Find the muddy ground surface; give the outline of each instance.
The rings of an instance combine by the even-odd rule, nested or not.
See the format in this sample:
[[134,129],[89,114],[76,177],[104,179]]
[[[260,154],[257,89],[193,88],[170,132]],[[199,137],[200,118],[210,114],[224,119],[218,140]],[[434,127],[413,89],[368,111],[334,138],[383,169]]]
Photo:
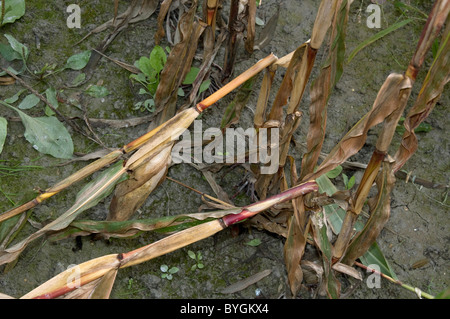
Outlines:
[[[226,230],[212,237],[151,261],[119,271],[111,298],[290,298],[283,256],[284,239],[277,235],[252,228],[241,227],[238,236]],[[397,180],[392,196],[390,220],[378,239],[378,243],[394,271],[401,281],[434,295],[449,287],[449,201],[444,201],[447,189],[429,189],[413,183]],[[404,72],[413,53],[424,21],[417,18],[411,23],[362,50],[344,69],[344,73],[334,90],[329,103],[327,133],[323,152],[329,151],[340,139],[370,108],[382,83],[391,72]],[[29,70],[39,70],[47,63],[63,64],[70,55],[95,47],[106,37],[106,31],[92,36],[77,45],[73,45],[90,31],[113,16],[113,1],[78,1],[82,11],[81,29],[69,29],[66,24],[68,1],[27,1],[26,13],[21,19],[0,29],[0,34],[11,34],[30,49]],[[44,237],[34,241],[22,254],[13,268],[0,274],[0,292],[15,297],[20,297],[68,267],[103,255],[129,251],[164,237],[160,234],[144,233],[130,239],[93,240],[89,235],[80,239],[68,238],[54,243]],[[8,165],[34,165],[42,168],[15,173],[10,176],[0,175],[0,212],[35,196],[33,188],[46,189],[87,164],[81,161],[58,167],[63,161],[38,153],[24,138],[24,129],[15,112],[0,106],[0,114],[9,120],[8,135],[0,159]],[[89,85],[101,82],[112,93],[104,98],[83,97],[89,118],[124,119],[149,115],[133,108],[134,103],[142,100],[137,87],[130,84],[129,72],[102,58],[90,81],[80,88],[65,90],[66,96],[77,94]],[[450,124],[448,114],[449,94],[447,89],[426,122],[432,126],[431,131],[418,134],[419,150],[403,168],[412,175],[444,185],[449,184],[449,138],[446,132]],[[309,39],[318,5],[315,1],[292,1],[280,1],[280,13],[275,35],[269,44],[250,55],[240,48],[235,69],[237,74],[271,52],[280,57],[292,51]],[[136,215],[136,219],[195,212],[203,202],[198,194],[166,179],[151,195]],[[106,51],[107,56],[132,64],[142,56],[148,56],[153,47],[157,12],[147,20],[131,25],[117,36]],[[366,282],[367,274],[361,270],[364,280],[359,282],[342,274],[343,294],[348,298],[417,298],[415,294],[383,280],[380,288],[368,288]],[[350,12],[347,41],[347,53],[379,30],[366,27],[366,8],[371,1],[354,1]],[[33,210],[30,218],[37,223],[43,223],[58,216],[72,205],[81,183],[51,198]],[[95,131],[105,144],[112,148],[121,146],[146,132],[148,122],[139,126],[119,129],[96,127]],[[186,163],[171,166],[167,175],[214,197],[212,189],[198,170]],[[240,166],[230,171],[221,171],[215,175],[216,180],[228,194],[234,194],[246,171]],[[221,294],[222,290],[229,285],[266,269],[272,270],[270,275],[237,293]],[[308,130],[308,93],[303,103],[304,118],[295,136],[296,143],[291,152],[298,160],[304,150],[302,146]],[[230,95],[202,115],[203,127],[218,127]],[[377,137],[377,129],[373,129],[360,153],[349,160],[367,164]],[[103,220],[107,214],[110,197],[83,214],[78,219]],[[252,126],[252,118],[258,93],[257,85],[243,113],[239,125],[245,129]],[[389,1],[382,8],[382,29],[403,18]],[[91,153],[100,147],[72,131],[76,152]],[[60,87],[74,79],[79,71],[65,71],[48,79],[48,83]],[[263,1],[256,15],[266,23],[276,10],[276,1]],[[188,250],[202,253],[204,269],[191,270],[194,261],[188,257]],[[6,99],[22,88],[19,84],[0,87],[0,99]],[[161,277],[160,265],[180,268],[170,281]],[[60,111],[69,116],[82,116],[82,112],[73,106],[61,104]],[[430,12],[431,1],[407,1],[413,6],[425,12]],[[315,286],[304,286],[299,293],[299,298],[312,298],[316,292]],[[425,75],[421,71],[408,105],[412,105]],[[16,241],[37,230],[27,223]],[[45,86],[28,75],[22,78],[42,91]],[[235,201],[236,206],[249,203],[249,198],[241,194]],[[317,76],[317,69],[324,60],[320,51],[312,77]],[[29,111],[30,115],[42,115],[43,104]],[[390,154],[397,149],[400,137],[397,133]],[[363,172],[357,170],[345,172],[357,176],[357,183]],[[255,247],[247,244],[253,239],[259,239],[262,243]],[[119,12],[123,12],[129,3],[120,1]],[[223,50],[214,61],[222,66]],[[429,55],[424,68],[429,67],[432,60]],[[277,77],[276,85],[280,83],[282,71]],[[7,44],[6,39],[1,35],[0,42]],[[411,16],[418,17],[416,12],[410,11]],[[258,26],[256,32],[261,32],[263,26]],[[337,179],[339,188],[343,180]],[[169,45],[164,38],[162,45]]]

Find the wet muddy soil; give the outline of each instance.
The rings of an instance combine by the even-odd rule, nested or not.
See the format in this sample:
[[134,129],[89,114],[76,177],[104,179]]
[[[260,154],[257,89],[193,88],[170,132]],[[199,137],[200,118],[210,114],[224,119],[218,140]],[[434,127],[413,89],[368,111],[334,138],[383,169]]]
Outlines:
[[[209,238],[148,262],[119,271],[110,298],[290,298],[283,256],[284,238],[276,234],[241,226],[238,231],[227,229]],[[447,188],[430,189],[414,183],[414,176],[443,185],[449,184],[449,138],[446,132],[450,124],[447,113],[449,101],[448,87],[426,122],[433,129],[418,134],[419,150],[403,168],[411,175],[408,181],[397,179],[392,196],[390,219],[377,241],[399,280],[433,295],[445,290],[450,285],[449,266],[449,226]],[[417,11],[407,11],[416,20],[365,48],[348,64],[329,101],[327,133],[323,151],[328,152],[340,139],[370,108],[382,83],[391,72],[405,72],[425,21],[417,18]],[[76,45],[87,33],[114,16],[113,1],[78,1],[82,11],[80,29],[69,29],[66,24],[68,1],[27,1],[26,13],[21,19],[0,29],[0,42],[7,43],[2,34],[11,34],[30,49],[29,70],[40,70],[46,63],[62,65],[73,54],[96,47],[104,39],[106,32],[96,34]],[[15,297],[23,295],[70,266],[107,254],[129,251],[163,237],[157,233],[142,233],[130,239],[93,240],[90,236],[65,239],[55,242],[43,237],[29,245],[12,268],[0,273],[0,292]],[[37,152],[24,138],[24,129],[15,112],[0,106],[0,114],[8,120],[8,134],[0,160],[13,165],[35,167],[6,176],[0,175],[0,212],[35,196],[35,188],[46,189],[84,166],[87,162],[77,162],[60,166],[63,161]],[[280,1],[280,13],[275,33],[270,43],[250,55],[241,46],[236,60],[235,75],[271,52],[280,57],[292,51],[309,39],[318,5],[316,1],[292,1]],[[150,115],[132,107],[143,98],[129,80],[129,72],[106,59],[101,59],[91,79],[82,88],[99,82],[112,93],[102,99],[85,96],[82,101],[90,118],[115,119],[119,120]],[[203,203],[199,195],[169,180],[165,180],[149,197],[136,215],[136,219],[196,212]],[[132,64],[142,56],[148,56],[154,45],[156,12],[149,19],[129,26],[116,37],[106,51],[107,56]],[[16,241],[35,231],[37,226],[55,218],[71,206],[83,182],[51,198],[31,211],[31,223],[25,224]],[[379,288],[369,288],[366,279],[368,275],[362,269],[363,282],[342,275],[343,295],[349,298],[418,298],[415,294],[382,279]],[[380,30],[367,28],[366,21],[369,14],[365,10],[371,1],[354,1],[350,10],[347,40],[347,53]],[[120,147],[144,133],[149,123],[118,129],[94,127],[96,134],[110,148]],[[215,195],[200,171],[187,164],[176,164],[169,169],[168,175],[204,193]],[[216,181],[229,194],[235,194],[247,171],[240,166],[215,175]],[[305,96],[302,106],[304,117],[295,137],[294,155],[301,156],[307,132],[309,97]],[[203,126],[218,127],[230,95],[202,115]],[[268,269],[271,273],[253,285],[231,294],[221,293],[225,287]],[[36,84],[36,89],[44,91],[47,83],[61,88],[79,75],[78,71],[66,71]],[[381,29],[405,17],[388,0],[382,7]],[[104,220],[108,211],[110,197],[83,213],[80,219]],[[377,135],[377,128],[371,131],[363,150],[349,160],[353,162],[368,163]],[[257,85],[243,113],[239,125],[245,129],[252,126],[252,118],[258,93]],[[100,147],[71,130],[76,152],[89,154]],[[277,9],[276,1],[264,1],[256,12],[261,22],[267,22]],[[0,99],[6,99],[22,88],[19,84],[0,87]],[[60,111],[69,117],[83,116],[79,108],[61,103]],[[187,255],[189,250],[202,253],[204,268],[190,269],[196,262]],[[411,6],[428,13],[431,7],[431,1],[407,1]],[[180,268],[171,280],[162,277],[161,265]],[[316,295],[315,286],[304,285],[297,297],[310,298]],[[408,105],[410,107],[418,94],[425,72],[420,72]],[[245,194],[235,198],[235,205],[245,205],[251,201]],[[65,89],[65,97],[78,96],[80,88]],[[320,51],[312,77],[316,77],[318,67],[325,62]],[[347,170],[347,174],[360,179],[363,171]],[[42,115],[42,105],[29,111],[30,115]],[[394,153],[400,141],[397,133],[390,154]],[[126,10],[128,2],[120,1],[119,12]],[[214,62],[222,66],[223,50]],[[433,57],[427,56],[425,70],[430,66]],[[35,82],[30,75],[22,77],[29,83]],[[249,245],[255,238],[261,242],[256,246]],[[307,253],[311,256],[315,252],[309,247]],[[257,37],[263,27],[257,26]],[[282,75],[277,75],[278,86]],[[337,179],[339,188],[343,180]],[[164,38],[162,45],[169,45]]]

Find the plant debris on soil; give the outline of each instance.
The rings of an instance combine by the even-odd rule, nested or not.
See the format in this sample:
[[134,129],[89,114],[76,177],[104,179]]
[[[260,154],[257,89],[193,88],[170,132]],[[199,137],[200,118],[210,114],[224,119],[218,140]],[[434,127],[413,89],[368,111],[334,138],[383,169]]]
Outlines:
[[[71,278],[80,265],[95,273],[96,262],[109,269],[82,289],[59,290],[47,283],[54,297],[76,298],[147,299],[288,299],[292,298],[407,299],[448,295],[449,279],[448,167],[449,148],[447,107],[450,101],[448,90],[448,17],[435,7],[448,8],[448,1],[328,1],[183,1],[80,1],[74,8],[61,1],[5,1],[1,2],[0,47],[0,214],[0,297],[46,296],[33,290],[62,273]],[[193,119],[202,121],[202,133],[213,127],[220,133],[230,128],[280,129],[280,167],[275,174],[262,174],[260,164],[236,163],[177,162],[170,151],[184,145],[168,137],[194,129]],[[436,21],[443,20],[425,52],[418,46],[429,15]],[[201,228],[204,240],[186,237],[171,246],[170,239]],[[294,187],[307,181],[315,186],[292,200]],[[226,87],[251,69],[255,72],[228,92]],[[171,252],[153,255],[143,248],[151,244]],[[374,267],[395,282],[372,273]],[[19,215],[13,208],[30,203]],[[215,145],[211,135],[202,147]],[[268,64],[254,71],[260,61]],[[77,176],[77,184],[65,178]],[[77,8],[81,9],[77,28]]]

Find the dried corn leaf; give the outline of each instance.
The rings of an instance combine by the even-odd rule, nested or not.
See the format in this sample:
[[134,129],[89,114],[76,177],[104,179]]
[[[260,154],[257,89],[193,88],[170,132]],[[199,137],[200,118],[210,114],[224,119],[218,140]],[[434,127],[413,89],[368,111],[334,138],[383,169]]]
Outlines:
[[50,239],[56,241],[69,237],[80,236],[86,236],[92,234],[101,234],[106,237],[125,238],[134,236],[140,232],[156,231],[165,232],[177,226],[199,224],[212,218],[217,219],[230,214],[235,214],[241,212],[241,208],[228,209],[223,209],[201,213],[185,214],[148,219],[113,221],[109,220],[105,221],[79,220],[74,221],[65,229],[52,234]]
[[402,75],[393,73],[389,75],[379,91],[376,99],[371,110],[353,126],[350,130],[330,152],[317,169],[315,173],[310,174],[303,179],[313,179],[333,169],[355,154],[361,149],[365,142],[369,129],[381,122],[398,108],[404,106],[399,104],[399,99],[404,100],[404,95],[409,95],[412,85],[409,79]]
[[245,47],[248,53],[253,53],[255,35],[256,29],[255,31],[256,19],[256,0],[249,0],[248,3],[248,12],[247,31],[245,45]]
[[338,1],[334,0],[330,1],[331,0],[322,0],[319,7],[312,32],[311,41],[311,47],[316,50],[320,48],[327,32],[332,22],[332,18]]
[[21,299],[42,298],[54,298],[58,297],[85,285],[86,284],[100,278],[111,271],[111,269],[118,269],[120,266],[119,254],[111,254],[90,260],[68,269],[49,280],[28,293],[21,297]]
[[183,14],[179,21],[178,28],[180,32],[181,41],[172,48],[162,72],[159,84],[155,94],[155,104],[156,108],[155,112],[158,113],[164,110],[166,114],[157,120],[156,123],[161,123],[172,117],[175,113],[175,105],[176,105],[178,89],[184,80],[191,67],[194,56],[196,52],[198,40],[207,25],[203,23],[194,21],[196,9],[196,2],[194,1],[189,10]]
[[267,269],[260,272],[242,280],[234,283],[221,290],[220,293],[225,294],[230,294],[238,292],[256,283],[271,274],[272,270],[268,269]]
[[268,102],[270,92],[271,88],[274,78],[275,74],[275,70],[271,68],[267,68],[265,71],[257,101],[254,118],[254,127],[258,128],[262,127],[265,121]]
[[311,90],[311,104],[309,109],[310,121],[307,138],[307,152],[303,155],[300,179],[302,179],[308,174],[312,173],[317,163],[325,137],[326,130],[328,101],[333,87],[339,79],[342,73],[342,66],[344,61],[345,47],[345,36],[348,17],[349,5],[347,1],[337,1],[336,6],[336,11],[333,19],[331,31],[328,58],[325,66],[321,68],[318,78],[313,82]]
[[288,231],[285,245],[284,246],[284,258],[288,275],[288,279],[291,292],[294,297],[300,289],[303,279],[303,273],[300,264],[306,245],[306,234],[308,227],[305,230],[305,225],[301,223],[301,216],[304,211],[303,203],[301,200],[300,207],[294,206],[294,213],[288,223]]
[[446,29],[443,35],[440,48],[436,57],[427,75],[417,98],[413,106],[409,111],[404,122],[405,131],[403,135],[400,147],[395,156],[394,171],[398,171],[415,152],[418,146],[417,138],[414,130],[420,125],[433,109],[436,103],[440,98],[445,86],[450,80],[450,23]]
[[332,265],[332,269],[341,273],[342,273],[346,274],[352,277],[362,281],[363,279],[361,273],[359,272],[354,268],[349,266],[342,263],[336,263]]
[[333,248],[330,242],[328,235],[328,230],[325,217],[323,211],[321,210],[314,214],[311,218],[311,222],[313,231],[313,236],[316,247],[320,250],[324,269],[324,288],[326,292],[328,297],[334,299],[338,299],[340,294],[340,283],[337,279],[333,271],[332,266],[332,250]]
[[111,192],[116,184],[118,182],[126,176],[126,169],[124,169],[121,162],[119,162],[114,165],[100,174],[98,178],[91,183],[87,184],[79,193],[73,206],[63,214],[50,223],[28,237],[9,248],[0,251],[0,264],[8,263],[16,259],[19,254],[23,251],[30,242],[38,238],[48,232],[60,230],[66,227],[82,212],[94,206]]
[[377,177],[377,181],[378,194],[376,198],[376,204],[371,211],[370,217],[361,232],[354,237],[348,247],[342,260],[342,262],[348,265],[352,265],[355,260],[364,254],[375,241],[389,218],[390,212],[390,194],[395,182],[395,178],[392,171],[392,164],[387,162],[383,162],[383,168]]
[[158,28],[157,32],[155,34],[155,44],[159,45],[161,40],[165,35],[164,27],[163,24],[172,3],[172,0],[163,0],[161,4],[157,20]]
[[79,287],[76,289],[58,298],[67,299],[109,299],[110,294],[119,268],[113,268],[104,275],[98,279],[94,280],[87,284]]
[[427,22],[422,32],[420,40],[417,47],[414,55],[410,63],[410,67],[412,67],[411,76],[414,80],[418,70],[422,65],[426,55],[429,51],[435,39],[438,35],[443,25],[446,21],[446,19],[448,23],[448,15],[450,11],[450,2],[446,0],[437,0],[434,4],[432,10],[429,15]]

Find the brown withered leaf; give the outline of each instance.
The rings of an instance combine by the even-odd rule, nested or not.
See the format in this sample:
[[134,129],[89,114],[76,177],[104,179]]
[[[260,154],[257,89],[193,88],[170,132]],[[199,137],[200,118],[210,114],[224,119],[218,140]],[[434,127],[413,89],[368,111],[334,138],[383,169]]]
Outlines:
[[442,27],[447,19],[447,30],[448,28],[448,17],[450,10],[450,3],[445,0],[437,0],[434,4],[432,10],[429,15],[427,22],[422,32],[421,37],[413,57],[409,65],[416,69],[420,68],[422,65],[426,55],[429,51],[436,37],[439,33]]
[[142,205],[153,190],[161,184],[166,174],[171,161],[171,150],[174,142],[162,146],[160,151],[152,154],[145,163],[138,167],[130,177],[129,179],[117,185],[114,195],[111,201],[109,211],[107,216],[107,220],[121,221],[129,219]]
[[443,34],[441,42],[441,47],[438,52],[440,52],[433,63],[427,75],[417,98],[413,106],[409,111],[404,122],[405,131],[403,135],[400,147],[394,157],[396,162],[393,168],[396,173],[415,152],[418,147],[417,137],[414,131],[432,111],[435,105],[443,93],[444,87],[450,80],[450,23]]
[[15,79],[13,77],[3,76],[1,77],[0,78],[0,85],[5,85],[3,86],[10,85],[11,85],[15,83]]
[[[268,21],[266,25],[265,25],[258,38],[253,45],[252,50],[261,50],[270,43],[273,38],[275,34],[276,28],[278,24],[279,14],[279,5],[278,3],[276,12],[274,13]],[[246,45],[250,46],[250,42],[248,45],[246,42]]]
[[267,68],[265,71],[257,101],[254,118],[254,127],[258,128],[262,127],[265,121],[266,116],[266,112],[268,104],[269,95],[276,71],[272,68]]
[[245,43],[245,47],[248,53],[253,53],[255,35],[256,15],[256,0],[249,0],[248,3],[248,14],[247,27],[247,31]]
[[392,164],[387,161],[383,161],[383,166],[377,177],[376,181],[378,192],[376,199],[369,207],[371,207],[371,214],[362,231],[355,236],[350,243],[346,251],[341,262],[348,265],[352,265],[356,259],[363,255],[375,241],[389,218],[390,214],[390,195],[395,182],[395,178],[392,169]]
[[330,242],[329,233],[329,228],[327,225],[325,216],[323,210],[319,210],[314,213],[310,218],[311,222],[311,227],[315,245],[321,253],[321,255],[324,271],[323,291],[325,291],[328,297],[334,299],[339,298],[340,294],[340,283],[337,279],[332,268],[332,260],[333,248]]
[[155,34],[155,44],[159,45],[159,44],[161,40],[165,35],[164,27],[163,24],[170,7],[172,3],[172,0],[163,0],[161,4],[157,20],[158,28],[156,33]]
[[341,273],[347,274],[348,275],[352,277],[362,281],[363,279],[361,273],[359,272],[354,268],[345,264],[341,263],[336,263],[332,265],[332,269]]
[[356,123],[334,148],[330,152],[317,169],[315,173],[307,175],[303,180],[313,179],[333,169],[358,152],[364,144],[369,130],[374,126],[380,123],[399,107],[398,100],[401,96],[403,91],[411,91],[411,81],[403,75],[394,73],[389,75],[379,91],[376,99],[371,110]]
[[271,274],[272,270],[268,269],[266,269],[251,276],[239,281],[232,284],[221,290],[220,293],[224,294],[228,294],[235,293],[244,289],[250,286],[251,285],[256,283]]
[[204,23],[195,21],[196,1],[194,1],[188,11],[184,13],[180,19],[178,26],[180,33],[181,41],[172,48],[165,65],[161,73],[160,82],[155,94],[155,114],[164,111],[165,115],[161,117],[155,122],[159,124],[168,119],[174,115],[178,89],[184,80],[191,67],[193,59],[197,49],[198,41],[206,26]]
[[261,230],[265,230],[270,232],[281,236],[285,238],[287,237],[287,228],[284,226],[275,222],[266,216],[262,215],[257,215],[253,217],[249,221],[254,228]]
[[85,285],[81,286],[74,290],[58,298],[61,299],[109,299],[110,294],[119,268],[113,268],[101,277]]
[[139,22],[144,20],[148,18],[154,13],[156,9],[158,4],[158,0],[132,0],[128,8],[122,14],[118,15],[114,12],[114,17],[101,25],[95,28],[91,31],[81,40],[78,42],[81,42],[91,35],[97,33],[101,32],[113,26],[116,30],[122,27],[126,24]]
[[301,223],[302,217],[305,212],[301,201],[300,203],[300,207],[294,205],[294,213],[288,223],[288,231],[285,245],[284,246],[284,256],[288,277],[289,284],[292,295],[295,297],[300,288],[303,280],[303,273],[300,264],[306,245],[306,235],[309,228],[309,223],[305,228],[305,225]]
[[[179,87],[189,70],[196,51],[198,40],[204,29],[204,25],[194,21],[196,8],[196,2],[194,2],[191,7],[181,18],[179,22],[179,28],[181,36],[181,40],[171,51],[164,67],[161,73],[160,82],[155,94],[156,118],[149,127],[149,130],[173,117],[176,111],[177,92]],[[164,180],[171,160],[170,152],[174,143],[174,141],[157,147],[163,147],[163,151],[158,152],[153,148],[149,154],[140,156],[140,164],[135,168],[131,174],[131,178],[118,185],[110,206],[110,210],[108,214],[108,220],[126,220],[142,205],[153,190]]]
[[316,50],[320,48],[327,32],[331,24],[333,19],[333,15],[338,1],[332,1],[322,0],[319,7],[316,17],[312,32],[311,41],[311,47]]
[[349,3],[345,1],[337,1],[329,41],[329,50],[326,65],[321,68],[318,78],[312,83],[311,90],[311,103],[309,108],[310,122],[307,137],[307,150],[302,159],[302,165],[300,179],[302,179],[308,174],[312,173],[317,164],[325,137],[326,130],[328,102],[332,89],[342,72],[342,66],[345,49],[344,41],[348,17]]

